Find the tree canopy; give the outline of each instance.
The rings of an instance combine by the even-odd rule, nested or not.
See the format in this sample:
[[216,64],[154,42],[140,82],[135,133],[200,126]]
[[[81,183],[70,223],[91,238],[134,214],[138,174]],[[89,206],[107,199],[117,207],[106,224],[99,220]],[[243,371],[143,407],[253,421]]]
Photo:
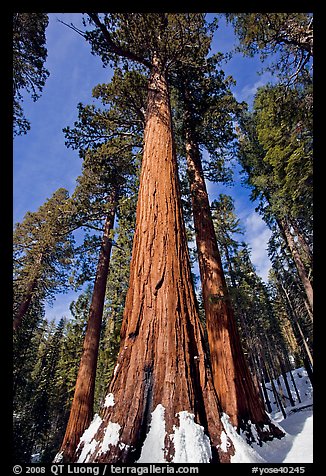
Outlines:
[[49,72],[44,65],[47,57],[47,53],[45,31],[49,21],[47,13],[14,13],[13,18],[13,109],[14,134],[18,135],[25,134],[30,128],[29,120],[25,118],[22,105],[24,91],[29,94],[34,102],[38,99],[47,79]]

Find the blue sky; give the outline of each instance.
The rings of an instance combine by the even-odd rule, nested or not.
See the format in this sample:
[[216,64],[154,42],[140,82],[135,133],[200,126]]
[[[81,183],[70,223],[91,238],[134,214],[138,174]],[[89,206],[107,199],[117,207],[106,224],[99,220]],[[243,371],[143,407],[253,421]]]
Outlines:
[[[14,222],[21,221],[27,211],[34,211],[60,187],[64,187],[71,193],[75,186],[75,181],[81,170],[81,162],[77,152],[66,148],[62,128],[72,125],[77,118],[77,102],[90,103],[94,102],[91,93],[94,85],[109,81],[113,72],[108,68],[103,68],[100,58],[90,54],[90,47],[82,37],[58,21],[58,18],[66,23],[72,22],[78,27],[83,28],[81,22],[82,15],[69,13],[50,13],[49,18],[49,25],[46,32],[48,56],[46,66],[50,73],[40,98],[35,103],[27,97],[23,104],[25,114],[31,123],[31,130],[24,136],[14,138],[14,191],[13,202]],[[266,251],[266,247],[270,232],[254,209],[255,205],[249,201],[249,190],[244,188],[237,182],[235,186],[227,187],[217,184],[207,183],[210,201],[217,197],[220,192],[232,195],[235,201],[236,212],[245,231],[243,238],[252,248],[252,260],[259,274],[266,280],[270,264]],[[260,60],[253,58],[244,58],[237,53],[223,68],[227,75],[232,75],[236,81],[233,91],[238,101],[246,101],[250,106],[256,89],[272,79],[270,74],[258,75],[262,67]],[[225,52],[233,48],[235,40],[232,29],[221,20],[214,39],[212,52],[218,51]],[[78,294],[71,293],[58,296],[52,308],[47,305],[46,312],[48,318],[59,318],[63,315],[70,316],[69,304]]]

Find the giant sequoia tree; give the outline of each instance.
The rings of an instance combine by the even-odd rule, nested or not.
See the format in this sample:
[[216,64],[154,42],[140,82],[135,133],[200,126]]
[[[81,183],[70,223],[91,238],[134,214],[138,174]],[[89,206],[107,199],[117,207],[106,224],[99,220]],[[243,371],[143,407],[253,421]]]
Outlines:
[[244,355],[226,283],[215,233],[205,181],[200,149],[200,145],[207,145],[207,149],[220,151],[233,140],[232,125],[232,117],[238,109],[222,73],[207,64],[205,68],[189,69],[186,74],[181,74],[178,85],[180,90],[183,127],[194,223],[207,332],[214,385],[218,393],[223,410],[228,414],[233,425],[253,436],[250,424],[256,424],[255,434],[259,440],[271,439],[273,435],[281,436],[281,432],[271,423],[265,411],[264,405],[255,386]]
[[[163,423],[155,437],[159,443],[159,454],[155,454],[156,461],[229,462],[234,449],[232,443],[226,448],[221,443],[222,424],[219,417],[219,404],[206,360],[202,334],[191,276],[188,251],[181,208],[176,159],[172,129],[168,82],[169,68],[177,59],[187,63],[189,43],[208,41],[206,26],[202,14],[105,14],[103,18],[90,12],[89,16],[96,28],[86,34],[94,51],[100,53],[104,62],[121,59],[133,61],[149,70],[148,95],[142,164],[136,220],[136,227],[130,271],[130,278],[121,333],[121,345],[115,372],[101,413],[82,437],[75,458],[79,461],[102,461],[113,462],[152,461],[150,438],[158,420]],[[179,445],[187,425],[192,429],[196,445],[202,445],[199,454],[180,454]]]
[[[116,75],[111,84],[106,86],[105,102],[107,106],[107,111],[100,111],[92,107],[79,105],[79,118],[73,130],[66,128],[67,143],[74,148],[79,148],[79,154],[84,159],[83,172],[72,198],[76,203],[76,209],[82,208],[80,219],[83,215],[84,226],[88,226],[93,217],[99,219],[102,214],[104,221],[101,244],[98,256],[98,261],[83,348],[70,415],[65,435],[61,446],[61,450],[64,460],[68,461],[72,459],[81,436],[92,420],[98,352],[99,348],[102,323],[102,319],[112,246],[112,235],[118,203],[122,194],[127,192],[135,179],[136,170],[134,149],[141,140],[137,131],[137,126],[130,128],[131,116],[127,120],[125,112],[117,100],[113,101],[112,96],[117,99],[116,88],[123,88],[124,83],[128,83],[129,75],[123,80],[121,76]],[[110,95],[110,89],[116,92]]]

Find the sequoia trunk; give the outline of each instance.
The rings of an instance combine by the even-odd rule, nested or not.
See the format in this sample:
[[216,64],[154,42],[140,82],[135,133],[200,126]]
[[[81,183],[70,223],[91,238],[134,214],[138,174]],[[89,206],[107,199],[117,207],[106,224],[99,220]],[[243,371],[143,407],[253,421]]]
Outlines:
[[[228,448],[221,446],[221,432],[223,428],[219,416],[218,402],[205,357],[203,345],[203,336],[196,305],[181,207],[177,170],[172,131],[170,105],[166,78],[158,61],[154,58],[149,86],[143,156],[129,284],[121,333],[121,345],[114,373],[103,408],[83,437],[77,452],[78,462],[118,462],[122,463],[143,462],[229,462],[233,449],[231,442]],[[187,436],[185,425],[192,433],[194,440],[190,451],[180,452],[180,441]]]
[[66,462],[70,462],[74,461],[76,449],[81,436],[92,420],[93,414],[94,395],[97,360],[99,345],[102,319],[106,288],[112,244],[111,234],[114,224],[117,194],[117,190],[114,190],[110,198],[110,203],[112,203],[112,207],[106,218],[98,261],[94,286],[85,336],[80,364],[76,382],[76,385],[68,422],[66,430],[59,454],[57,455],[56,460]]
[[209,347],[210,351],[213,380],[223,411],[229,415],[231,423],[236,427],[251,433],[250,422],[256,425],[257,432],[261,440],[269,439],[274,436],[283,436],[282,432],[272,424],[265,411],[264,404],[251,376],[241,345],[240,338],[227,290],[211,214],[206,186],[203,173],[198,145],[192,138],[191,130],[186,127],[186,155],[191,191],[193,215],[205,313]]

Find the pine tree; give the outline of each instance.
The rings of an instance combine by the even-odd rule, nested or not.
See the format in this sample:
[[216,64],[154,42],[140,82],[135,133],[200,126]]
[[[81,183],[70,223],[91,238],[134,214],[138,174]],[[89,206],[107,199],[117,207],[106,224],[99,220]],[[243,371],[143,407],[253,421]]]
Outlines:
[[67,323],[63,342],[60,353],[55,379],[55,392],[65,396],[65,402],[61,411],[63,411],[63,415],[61,419],[63,432],[65,430],[74,393],[78,371],[86,329],[92,293],[92,287],[89,283],[74,302],[70,303],[70,310],[72,317]]
[[34,389],[33,402],[31,410],[33,441],[34,439],[33,451],[40,454],[40,461],[49,461],[49,457],[53,452],[57,435],[57,416],[58,406],[57,395],[53,390],[53,378],[56,373],[66,322],[66,318],[61,318],[58,323],[50,322],[48,326],[48,330],[42,345],[40,347],[40,354],[38,362],[33,371]]
[[61,447],[61,452],[65,454],[65,459],[70,460],[77,446],[80,437],[90,423],[93,415],[93,409],[97,361],[105,294],[112,244],[111,234],[114,222],[117,194],[116,189],[113,189],[111,202],[112,206],[111,213],[109,213],[105,222],[102,242],[97,265],[96,274],[90,307],[88,322],[83,345],[83,350],[76,382],[75,391],[65,435]]
[[34,302],[31,307],[29,313],[29,319],[24,320],[21,327],[13,336],[12,380],[13,424],[12,438],[13,444],[13,457],[16,462],[27,463],[31,462],[31,457],[33,450],[34,441],[31,430],[33,422],[31,411],[35,387],[32,375],[39,358],[39,349],[44,337],[46,326],[44,319],[44,307],[38,302]]
[[100,346],[98,362],[94,404],[94,410],[96,412],[105,399],[107,388],[115,372],[118,353],[120,345],[120,333],[126,296],[128,288],[130,269],[130,264],[135,224],[135,220],[137,197],[136,189],[135,193],[129,197],[123,197],[119,200],[117,216],[118,223],[115,229],[116,237],[113,244],[110,271],[107,283],[106,298],[104,308],[102,336]]
[[[64,318],[57,323],[44,321],[38,324],[38,328],[33,330],[32,336],[28,340],[28,349],[21,348],[19,353],[16,345],[22,344],[26,341],[27,327],[31,321],[25,321],[14,337],[15,343],[14,365],[15,369],[14,424],[14,456],[16,461],[28,463],[35,461],[49,461],[48,454],[54,451],[58,425],[58,411],[59,405],[58,396],[55,390],[54,377],[57,367],[66,323]],[[23,355],[19,354],[23,350]],[[23,378],[18,379],[18,375]]]
[[20,327],[25,316],[34,300],[51,302],[56,292],[63,292],[68,289],[67,276],[72,261],[74,240],[71,231],[71,223],[67,217],[66,210],[68,199],[68,192],[64,189],[59,189],[35,212],[27,212],[22,223],[16,223],[13,240],[14,244],[14,313],[13,328],[15,332]]
[[303,297],[303,292],[300,281],[296,279],[293,270],[293,265],[290,261],[286,259],[285,249],[277,252],[274,246],[272,247],[270,242],[270,247],[269,251],[271,256],[273,266],[273,270],[270,277],[271,285],[280,303],[280,307],[286,315],[292,329],[293,334],[300,351],[300,365],[304,365],[311,381],[313,376],[313,353],[312,344],[313,340],[312,331],[312,321],[309,306],[306,306]]
[[267,223],[270,227],[276,223],[290,251],[305,292],[311,312],[313,308],[312,267],[311,259],[312,253],[312,143],[311,110],[300,106],[303,94],[293,90],[285,91],[284,86],[264,87],[257,93],[252,114],[247,114],[242,123],[244,134],[240,136],[239,160],[247,175],[247,183],[252,187],[252,199],[261,199],[258,209]]
[[[277,377],[282,374],[288,393],[282,397],[287,399],[293,404],[292,394],[289,388],[286,372],[291,371],[292,365],[288,359],[289,347],[287,336],[283,333],[284,323],[284,316],[276,312],[275,297],[270,290],[270,285],[266,286],[258,276],[251,261],[248,246],[244,243],[239,243],[233,236],[242,232],[234,212],[234,206],[232,198],[223,194],[212,203],[214,224],[218,241],[221,248],[230,290],[230,295],[241,334],[244,351],[255,381],[258,392],[261,392],[268,411],[271,412],[270,402],[265,383],[271,379],[271,375]],[[275,386],[276,398],[280,398]],[[250,437],[249,431],[246,436]]]

